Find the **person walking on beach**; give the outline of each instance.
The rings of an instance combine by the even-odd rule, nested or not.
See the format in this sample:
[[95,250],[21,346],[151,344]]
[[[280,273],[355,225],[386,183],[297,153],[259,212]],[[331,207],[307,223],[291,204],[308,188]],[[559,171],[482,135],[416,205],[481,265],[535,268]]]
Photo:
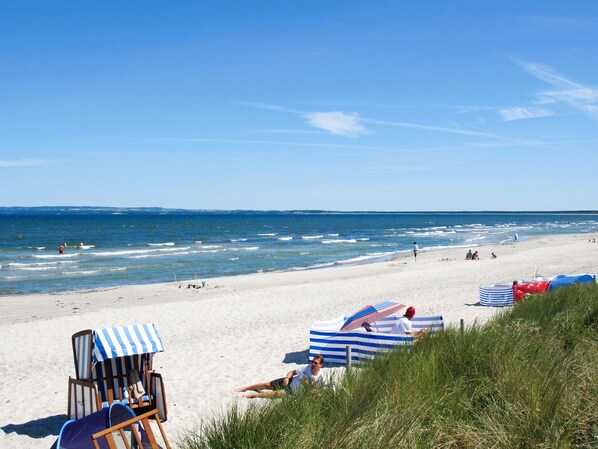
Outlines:
[[514,233],[514,238],[513,243],[517,243],[519,239],[519,237],[517,233]]
[[411,321],[415,314],[415,309],[412,305],[406,309],[406,310],[404,315],[390,329],[390,333],[397,334],[401,334],[412,335],[416,339],[420,338],[423,334],[427,332],[427,329],[413,330]]
[[417,258],[418,250],[419,250],[417,242],[414,241],[413,244],[413,251],[415,260],[417,260]]
[[244,387],[236,388],[235,391],[245,393],[243,397],[250,398],[272,398],[281,397],[287,393],[296,393],[301,385],[323,385],[323,379],[321,369],[324,363],[324,357],[320,355],[316,355],[309,365],[298,366],[298,368],[288,372],[286,376],[269,382],[255,384]]

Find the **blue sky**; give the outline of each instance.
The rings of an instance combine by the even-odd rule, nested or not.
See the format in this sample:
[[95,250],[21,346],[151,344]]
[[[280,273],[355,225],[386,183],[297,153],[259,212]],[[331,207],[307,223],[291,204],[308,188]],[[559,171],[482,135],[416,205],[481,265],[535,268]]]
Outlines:
[[217,1],[192,2],[39,2],[3,1],[0,7],[0,206],[84,205],[93,206],[150,206],[201,209],[443,210],[549,210],[598,209],[598,3],[594,1],[492,2],[454,1]]

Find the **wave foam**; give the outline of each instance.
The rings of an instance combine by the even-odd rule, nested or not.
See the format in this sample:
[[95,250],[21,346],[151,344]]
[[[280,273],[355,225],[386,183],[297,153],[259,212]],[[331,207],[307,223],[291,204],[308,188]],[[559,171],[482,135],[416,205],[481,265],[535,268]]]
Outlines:
[[63,274],[71,276],[79,276],[77,275],[83,276],[96,274],[100,272],[100,270],[82,270],[80,271],[74,271],[64,272]]
[[90,255],[104,257],[119,256],[138,255],[155,253],[164,252],[175,252],[182,251],[190,249],[190,247],[181,247],[179,248],[162,248],[146,250],[131,250],[115,251],[99,252],[89,253]]
[[348,243],[357,243],[357,240],[355,239],[332,239],[328,240],[322,240],[321,243],[326,244]]
[[31,257],[35,258],[44,259],[64,258],[69,258],[76,257],[80,254],[78,253],[73,253],[69,254],[65,254],[47,255],[32,255]]
[[129,259],[142,259],[149,258],[168,257],[184,255],[192,254],[191,253],[190,251],[182,251],[182,249],[176,252],[162,253],[157,253],[147,254],[132,256],[126,257]]

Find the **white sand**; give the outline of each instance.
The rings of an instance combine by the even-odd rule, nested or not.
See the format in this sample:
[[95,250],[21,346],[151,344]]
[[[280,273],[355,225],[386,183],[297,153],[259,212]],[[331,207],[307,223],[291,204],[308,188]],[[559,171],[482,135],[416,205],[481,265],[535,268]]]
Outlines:
[[[0,297],[0,448],[50,448],[66,416],[68,376],[75,376],[70,337],[79,330],[153,321],[162,335],[166,351],[155,356],[155,369],[162,373],[165,382],[169,413],[166,429],[172,442],[182,430],[229,407],[234,401],[249,402],[232,391],[235,387],[279,377],[306,360],[310,326],[315,321],[335,318],[350,313],[369,303],[392,300],[415,306],[419,315],[442,314],[449,325],[457,326],[461,317],[468,324],[484,322],[500,309],[479,306],[478,286],[530,278],[536,273],[546,276],[597,271],[598,244],[588,243],[588,234],[545,237],[509,245],[479,248],[482,261],[463,261],[467,248],[426,251],[423,247],[416,262],[409,256],[390,262],[349,267],[207,279],[208,287],[200,289],[178,288],[178,284],[160,284],[55,294]],[[490,260],[491,251],[495,251],[499,258]]]

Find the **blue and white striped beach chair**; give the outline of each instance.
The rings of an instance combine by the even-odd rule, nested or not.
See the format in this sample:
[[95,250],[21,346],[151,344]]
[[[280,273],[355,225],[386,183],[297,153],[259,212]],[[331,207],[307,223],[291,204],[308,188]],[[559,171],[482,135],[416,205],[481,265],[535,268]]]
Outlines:
[[[323,356],[327,362],[345,364],[347,360],[347,347],[351,347],[351,362],[360,363],[372,358],[379,354],[398,348],[410,348],[414,343],[414,339],[411,335],[399,334],[391,334],[390,329],[401,318],[394,316],[386,317],[371,324],[373,332],[368,332],[363,329],[345,332],[339,330],[347,318],[342,316],[334,320],[315,322],[310,331],[310,348],[309,355],[310,359],[319,354]],[[444,321],[442,315],[414,317],[412,323],[413,330],[427,329],[433,332],[444,329]]]
[[153,323],[140,324],[92,330],[83,330],[73,335],[72,340],[76,378],[69,378],[68,416],[72,419],[77,419],[109,406],[115,402],[125,404],[133,409],[140,408],[156,409],[161,420],[167,420],[166,399],[162,376],[152,369],[154,353],[164,351],[161,338]]

